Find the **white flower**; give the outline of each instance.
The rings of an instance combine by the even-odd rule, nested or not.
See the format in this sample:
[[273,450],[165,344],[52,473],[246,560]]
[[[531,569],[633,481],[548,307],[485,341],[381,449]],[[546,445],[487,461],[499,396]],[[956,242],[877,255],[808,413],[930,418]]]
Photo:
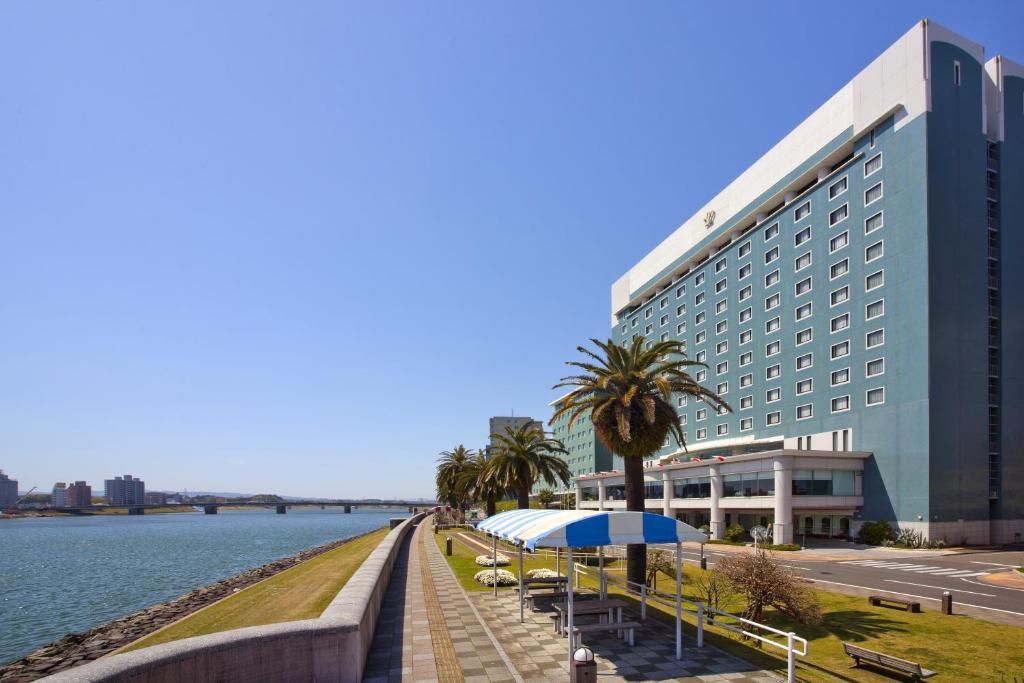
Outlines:
[[[490,555],[480,555],[475,558],[475,563],[480,566],[489,567],[495,566]],[[497,556],[497,566],[507,566],[510,562],[509,558],[499,553]]]
[[474,580],[486,586],[494,586],[495,572],[497,575],[497,584],[500,586],[508,586],[517,584],[519,579],[510,571],[498,569],[496,573],[493,569],[491,570],[483,570],[479,572],[474,576]]
[[556,572],[552,570],[544,568],[539,568],[527,571],[527,576],[530,578],[554,578],[558,576]]

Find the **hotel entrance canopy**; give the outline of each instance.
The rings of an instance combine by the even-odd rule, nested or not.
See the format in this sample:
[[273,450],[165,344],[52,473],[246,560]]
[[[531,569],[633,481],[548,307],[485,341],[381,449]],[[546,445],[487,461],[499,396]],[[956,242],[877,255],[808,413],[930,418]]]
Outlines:
[[513,510],[496,515],[477,524],[478,529],[501,539],[514,543],[532,551],[538,547],[557,548],[574,548],[610,545],[648,543],[706,542],[707,538],[702,532],[684,523],[662,515],[643,512],[580,510]]

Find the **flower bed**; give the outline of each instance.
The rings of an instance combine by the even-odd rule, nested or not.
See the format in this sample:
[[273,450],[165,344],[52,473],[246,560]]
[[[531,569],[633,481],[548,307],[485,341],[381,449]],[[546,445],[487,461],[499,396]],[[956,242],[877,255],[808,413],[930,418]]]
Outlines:
[[[486,555],[480,555],[475,558],[475,563],[480,566],[487,567],[491,567],[495,566],[492,556]],[[508,566],[510,563],[509,557],[499,554],[497,556],[497,566]]]
[[517,577],[510,571],[498,569],[496,573],[493,569],[491,570],[483,570],[479,572],[474,576],[474,580],[486,586],[494,586],[495,572],[497,575],[497,586],[507,586],[516,585],[518,581]]
[[539,568],[527,571],[527,576],[530,578],[554,578],[558,576],[556,572],[552,570],[544,568]]

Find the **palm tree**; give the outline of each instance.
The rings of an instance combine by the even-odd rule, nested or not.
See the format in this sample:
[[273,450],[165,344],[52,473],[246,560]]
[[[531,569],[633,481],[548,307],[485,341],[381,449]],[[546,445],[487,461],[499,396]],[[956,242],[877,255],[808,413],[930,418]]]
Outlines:
[[[647,349],[643,337],[635,336],[631,342],[620,345],[611,340],[604,342],[591,338],[599,353],[582,346],[576,348],[590,360],[566,362],[584,373],[565,377],[554,387],[572,387],[572,391],[558,401],[550,423],[569,413],[568,429],[583,415],[589,415],[597,436],[608,449],[624,458],[627,511],[645,511],[643,461],[658,451],[670,435],[685,449],[685,437],[680,418],[672,402],[673,394],[694,397],[709,404],[713,409],[731,411],[727,403],[712,391],[701,386],[687,371],[694,366],[703,367],[707,365],[686,359],[683,343],[673,340],[654,343]],[[627,579],[638,584],[644,583],[646,572],[646,545],[630,543],[627,547]]]
[[543,508],[548,508],[556,499],[555,493],[550,489],[545,488],[539,491],[538,496],[538,501]]
[[464,475],[467,480],[467,488],[472,499],[483,502],[485,506],[485,512],[488,517],[495,515],[497,500],[505,495],[506,490],[494,476],[492,472],[486,471],[487,458],[482,448],[470,461],[464,471]]
[[465,475],[465,470],[475,456],[475,452],[461,444],[451,450],[441,452],[437,462],[436,485],[439,498],[445,500],[456,510],[460,513],[464,504],[468,497],[469,490]]
[[529,509],[529,493],[534,484],[542,479],[551,487],[559,481],[566,487],[572,476],[567,463],[557,456],[568,452],[560,441],[547,438],[542,430],[533,424],[527,424],[516,428],[507,426],[505,435],[491,434],[497,443],[494,454],[485,467],[485,476],[493,479],[504,488],[516,492],[518,509]]

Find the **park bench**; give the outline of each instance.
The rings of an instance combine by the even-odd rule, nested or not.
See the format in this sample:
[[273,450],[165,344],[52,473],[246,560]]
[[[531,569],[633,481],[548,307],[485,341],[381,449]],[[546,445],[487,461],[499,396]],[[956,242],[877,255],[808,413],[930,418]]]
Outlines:
[[920,664],[844,642],[843,644],[844,653],[855,660],[854,667],[859,667],[862,661],[878,665],[909,674],[915,680],[925,679],[936,674],[936,672],[921,668]]
[[625,632],[629,646],[634,646],[634,630],[642,625],[638,622],[630,621],[614,622],[616,621],[606,622],[600,623],[574,625],[573,631],[574,639],[574,649],[579,648],[582,644],[582,634],[588,632],[613,631],[618,631]]
[[897,598],[874,595],[868,597],[869,604],[873,606],[881,606],[882,602],[903,606],[908,612],[917,613],[921,611],[919,602]]

